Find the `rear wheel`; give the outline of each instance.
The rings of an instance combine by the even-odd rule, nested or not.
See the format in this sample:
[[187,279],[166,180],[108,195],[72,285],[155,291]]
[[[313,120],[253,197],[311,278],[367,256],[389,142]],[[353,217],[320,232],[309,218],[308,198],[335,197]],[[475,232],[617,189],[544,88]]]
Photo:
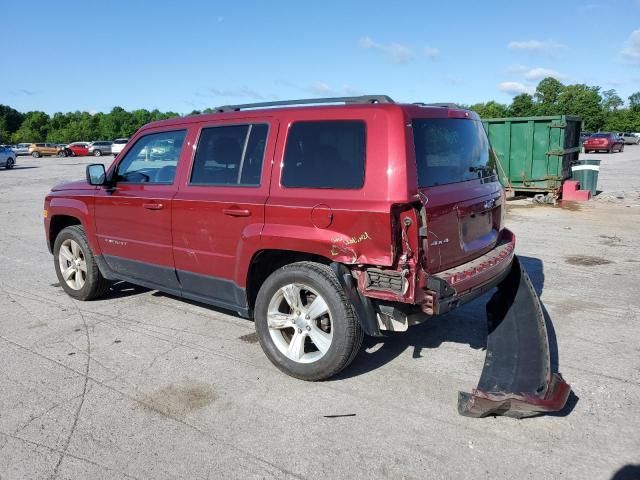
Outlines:
[[259,341],[265,353],[272,363],[285,373],[296,378],[311,381],[323,380],[336,374],[346,367],[355,357],[362,343],[364,333],[334,273],[328,266],[312,262],[299,262],[281,268],[268,277],[259,291],[255,307],[255,326]]
[[586,149],[584,151],[585,154],[588,154],[590,151]]
[[79,300],[90,300],[104,295],[108,289],[110,284],[101,274],[82,227],[77,224],[63,229],[56,238],[54,245],[54,264],[59,283],[68,295]]
[[619,150],[619,152],[623,152],[624,150],[624,144],[621,144]]
[[102,155],[102,151],[98,149],[96,149],[95,151],[94,149],[93,155],[97,157],[103,156]]
[[9,158],[6,160],[5,167],[7,170],[15,168],[14,167],[15,161],[13,158]]

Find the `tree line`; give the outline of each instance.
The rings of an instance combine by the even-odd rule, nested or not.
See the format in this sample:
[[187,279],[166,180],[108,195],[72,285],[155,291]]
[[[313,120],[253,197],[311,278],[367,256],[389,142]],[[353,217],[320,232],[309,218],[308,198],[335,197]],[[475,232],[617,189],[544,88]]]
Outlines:
[[[640,132],[640,91],[628,96],[627,108],[615,90],[602,91],[601,87],[582,84],[565,85],[556,79],[549,77],[540,81],[533,94],[523,93],[515,96],[509,105],[492,101],[464,106],[475,111],[483,118],[522,117],[565,114],[578,116],[583,119],[585,131]],[[120,107],[115,107],[108,113],[71,112],[49,115],[42,111],[20,112],[10,106],[0,105],[0,144],[14,144],[24,142],[36,142],[69,143],[75,141],[110,140],[129,137],[143,125],[152,121],[178,117],[178,113],[142,109],[127,111]],[[211,108],[203,111],[193,110],[189,115],[212,112]]]
[[483,118],[521,117],[555,115],[574,115],[582,118],[584,131],[640,132],[640,92],[636,92],[628,97],[628,106],[623,108],[624,102],[614,89],[602,91],[601,87],[582,84],[565,85],[556,79],[549,77],[540,81],[533,94],[523,93],[514,97],[511,104],[507,105],[492,101],[466,106],[477,113]]

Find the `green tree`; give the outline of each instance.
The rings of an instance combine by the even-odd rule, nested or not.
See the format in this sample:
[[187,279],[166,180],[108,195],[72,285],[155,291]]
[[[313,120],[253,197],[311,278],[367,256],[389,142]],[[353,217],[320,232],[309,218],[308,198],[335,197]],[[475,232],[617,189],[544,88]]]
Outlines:
[[611,89],[602,92],[602,106],[604,110],[608,112],[616,110],[624,104],[623,100],[619,97],[615,89]]
[[49,124],[50,117],[46,113],[39,111],[34,111],[26,113],[24,120],[12,139],[17,138],[19,142],[37,142],[45,140],[50,127]]
[[640,112],[640,92],[635,92],[628,97],[630,109],[635,112]]
[[4,105],[0,105],[0,143],[11,143],[11,137],[20,127],[24,119],[24,115],[9,106]]
[[579,116],[583,119],[585,129],[592,131],[598,130],[602,128],[605,122],[605,114],[602,108],[602,97],[599,92],[600,87],[594,86],[594,87],[582,84],[564,86],[557,100],[557,114],[574,115]]
[[508,109],[506,105],[494,101],[490,101],[485,103],[480,103],[472,105],[469,108],[477,113],[482,118],[500,118],[508,116]]
[[508,115],[518,117],[525,117],[532,116],[536,115],[536,106],[534,105],[533,98],[530,94],[522,93],[513,98],[512,102],[508,109]]
[[537,87],[534,96],[538,105],[537,108],[538,112],[542,115],[554,115],[557,109],[557,103],[561,93],[565,87],[560,81],[552,77],[547,77],[540,81]]

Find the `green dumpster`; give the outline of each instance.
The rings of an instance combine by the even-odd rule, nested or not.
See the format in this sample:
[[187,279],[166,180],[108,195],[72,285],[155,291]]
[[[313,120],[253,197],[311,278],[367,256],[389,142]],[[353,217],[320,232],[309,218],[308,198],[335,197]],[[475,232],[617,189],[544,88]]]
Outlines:
[[486,119],[482,120],[492,146],[500,163],[496,168],[502,185],[515,191],[541,193],[560,191],[563,181],[571,177],[571,164],[578,160],[580,149],[579,138],[582,122],[579,117],[564,115],[557,116],[521,117]]
[[590,190],[592,195],[592,196],[597,194],[597,184],[599,171],[601,160],[591,159],[586,160],[579,160],[571,167],[572,173],[572,178],[580,182],[580,190]]

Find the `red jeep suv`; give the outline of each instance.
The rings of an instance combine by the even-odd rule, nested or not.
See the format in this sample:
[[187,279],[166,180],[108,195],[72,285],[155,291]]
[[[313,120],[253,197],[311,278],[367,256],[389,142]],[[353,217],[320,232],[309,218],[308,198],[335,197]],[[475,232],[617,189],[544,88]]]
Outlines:
[[268,358],[285,373],[306,380],[326,379],[343,369],[355,356],[365,334],[380,336],[384,331],[405,331],[407,327],[466,303],[501,282],[509,272],[514,254],[515,235],[503,227],[505,208],[503,190],[494,171],[495,158],[478,115],[450,104],[399,104],[384,96],[364,96],[227,106],[216,109],[216,113],[153,122],[139,129],[107,170],[101,163],[87,166],[87,179],[56,186],[45,198],[44,212],[47,241],[62,288],[72,297],[86,301],[108,292],[110,281],[121,280],[224,308],[254,319],[259,341]]

